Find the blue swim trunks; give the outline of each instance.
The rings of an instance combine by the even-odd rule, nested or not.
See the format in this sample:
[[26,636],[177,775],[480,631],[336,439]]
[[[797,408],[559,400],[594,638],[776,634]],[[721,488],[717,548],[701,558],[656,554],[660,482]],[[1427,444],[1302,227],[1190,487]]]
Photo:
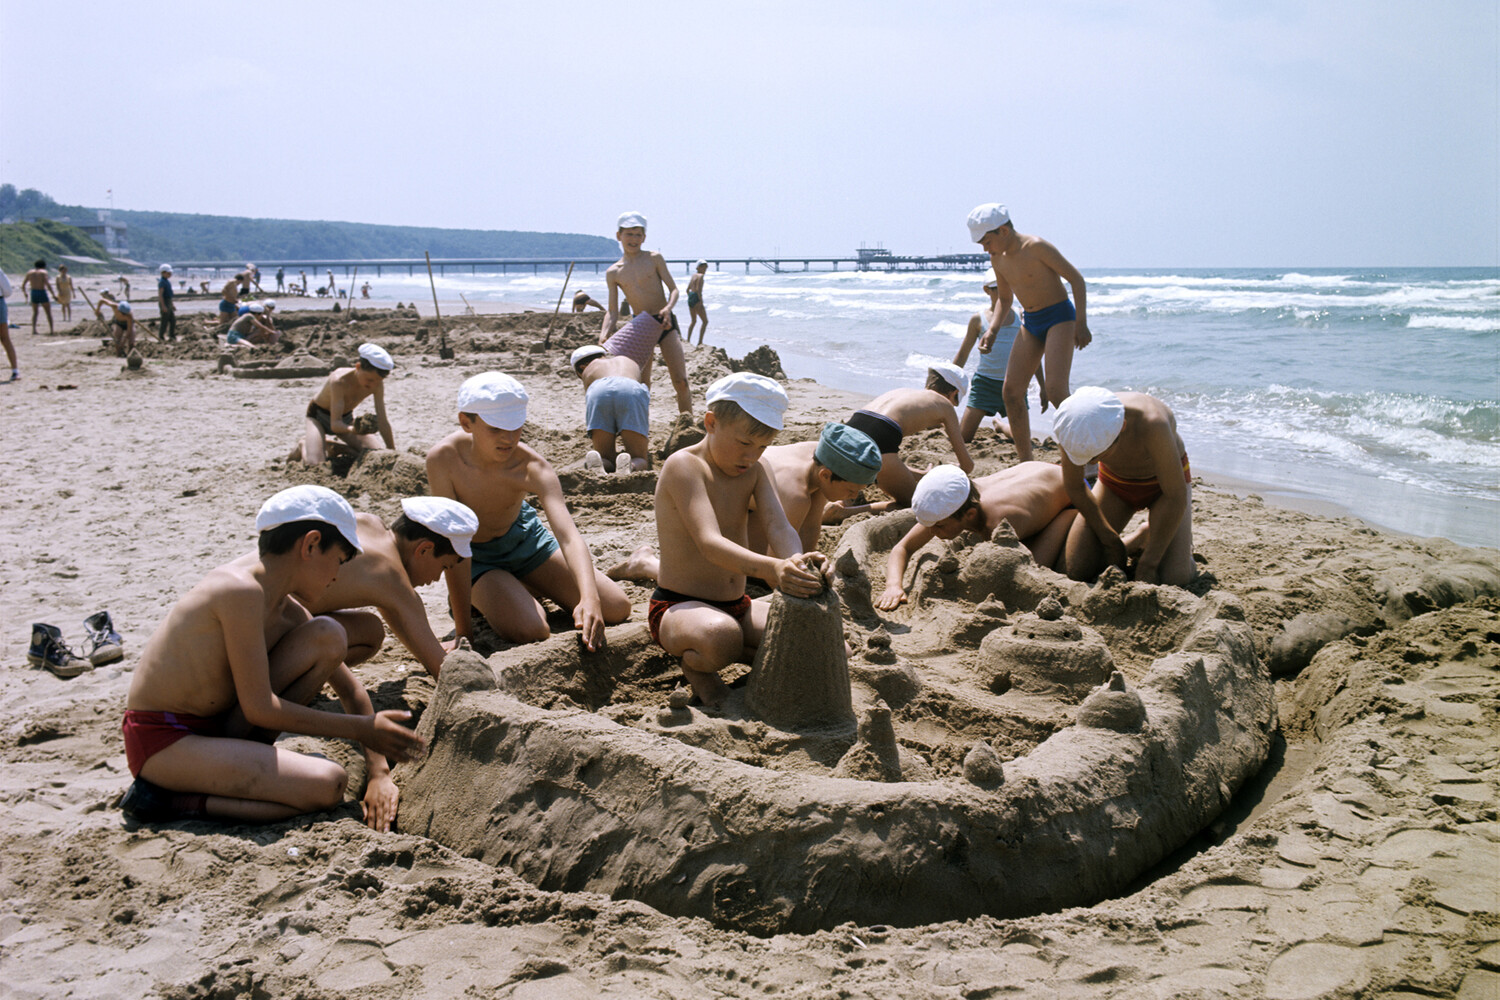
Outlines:
[[226,299],[221,299],[218,305],[218,313],[233,315],[236,313],[236,305]]
[[1029,333],[1045,341],[1048,329],[1058,324],[1076,319],[1076,312],[1073,305],[1069,299],[1066,298],[1052,305],[1036,311],[1024,311],[1022,319],[1023,328]]
[[32,288],[30,291],[30,302],[37,305],[48,304],[50,300],[46,289],[42,288]]
[[505,534],[485,542],[472,541],[471,582],[491,570],[503,570],[520,579],[539,568],[560,547],[551,533],[541,522],[534,508],[523,502],[514,523]]
[[623,376],[609,376],[595,380],[586,391],[586,427],[588,431],[600,430],[610,433],[629,431],[649,437],[649,389],[639,381]]
[[967,407],[981,411],[985,416],[992,416],[997,413],[1003,417],[1007,416],[1002,396],[1003,378],[998,379],[975,372],[966,402]]

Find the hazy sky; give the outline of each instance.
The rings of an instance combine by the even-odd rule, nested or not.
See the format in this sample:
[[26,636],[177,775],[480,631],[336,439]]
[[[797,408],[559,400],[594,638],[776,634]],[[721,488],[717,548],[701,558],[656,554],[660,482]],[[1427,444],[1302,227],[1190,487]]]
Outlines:
[[1079,267],[1180,266],[1500,265],[1500,21],[1495,0],[1181,2],[1052,0],[1046,2],[828,3],[266,2],[243,5],[0,2],[1,181],[42,190],[63,202],[135,209],[472,228],[612,233],[619,212],[637,208],[651,219],[648,245],[672,255],[850,253],[863,242],[903,252],[970,251],[963,218],[979,202],[1006,202],[1020,230],[1046,236]]

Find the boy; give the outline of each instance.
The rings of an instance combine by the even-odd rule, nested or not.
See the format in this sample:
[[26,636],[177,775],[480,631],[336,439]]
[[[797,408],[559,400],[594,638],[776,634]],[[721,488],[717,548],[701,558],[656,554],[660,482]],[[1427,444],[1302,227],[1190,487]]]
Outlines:
[[[680,658],[682,673],[697,696],[708,707],[721,706],[729,691],[717,674],[732,662],[747,662],[765,631],[767,603],[751,601],[745,593],[746,577],[752,575],[772,583],[791,596],[809,597],[822,590],[827,559],[819,552],[802,552],[801,542],[785,515],[761,456],[782,426],[788,397],[774,379],[740,372],[716,381],[707,391],[706,438],[671,455],[661,467],[655,495],[655,512],[661,556],[657,587],[651,598],[648,617],[652,637],[670,654]],[[758,521],[771,549],[767,556],[748,549],[750,522]]]
[[8,306],[6,300],[13,290],[7,276],[0,269],[0,344],[3,348],[11,368],[10,382],[18,381],[20,377],[19,372],[17,355],[9,333]]
[[103,308],[107,306],[111,311],[111,333],[116,356],[126,357],[135,346],[135,319],[133,315],[133,308],[128,301],[117,301],[108,292],[104,292],[93,308],[97,319],[103,320]]
[[[650,390],[640,381],[638,366],[630,358],[608,355],[601,345],[585,345],[572,352],[570,363],[585,385],[586,427],[593,445],[585,460],[586,466],[608,472],[644,471],[649,468],[648,446]],[[616,455],[616,438],[624,445],[624,453]]]
[[586,291],[577,291],[573,299],[572,310],[575,313],[582,313],[589,309],[593,309],[603,311],[605,308],[602,304],[591,298]]
[[903,436],[942,426],[947,434],[960,467],[967,472],[974,467],[961,435],[956,410],[960,398],[967,390],[967,379],[961,369],[950,363],[938,363],[929,368],[926,387],[922,389],[896,389],[884,393],[845,421],[847,425],[863,432],[873,439],[882,454],[882,468],[876,483],[902,506],[909,504],[919,477],[906,466],[898,454]]
[[695,262],[695,273],[688,284],[687,299],[690,312],[690,325],[686,340],[691,343],[694,326],[701,321],[702,325],[698,334],[698,343],[701,347],[708,324],[708,319],[702,299],[702,293],[708,264],[706,260],[700,259]]
[[220,324],[220,332],[226,332],[238,314],[241,283],[248,281],[248,272],[239,272],[223,286],[218,307],[218,312]]
[[910,557],[934,538],[953,539],[966,530],[989,536],[1003,520],[1007,521],[1040,567],[1058,568],[1067,534],[1075,518],[1059,466],[1033,460],[974,481],[954,465],[940,465],[928,472],[917,486],[912,503],[918,522],[892,549],[887,560],[885,589],[874,603],[878,610],[890,611],[906,601],[903,579]]
[[268,301],[264,303],[252,303],[241,307],[239,314],[231,324],[226,335],[226,344],[231,345],[246,343],[253,347],[273,345],[279,340],[280,334],[271,323],[269,314],[275,307],[275,301]]
[[[966,443],[971,442],[983,417],[996,415],[995,428],[1008,437],[1012,436],[1002,392],[1006,366],[1015,336],[1020,330],[1019,314],[1010,309],[998,323],[988,349],[980,348],[978,365],[972,380],[960,426],[962,438]],[[971,349],[991,327],[994,314],[999,308],[998,283],[992,279],[983,285],[990,299],[990,309],[971,316],[965,337],[952,362],[961,369],[965,366]],[[1042,408],[1045,413],[1047,402],[1042,372],[1039,368],[1036,378],[1041,394]]]
[[[585,648],[591,652],[604,646],[604,626],[628,619],[632,605],[621,589],[594,568],[588,546],[570,517],[557,475],[548,461],[520,440],[529,397],[516,379],[498,372],[486,372],[466,380],[458,392],[459,429],[433,447],[425,458],[430,492],[469,505],[480,519],[472,556],[446,573],[456,635],[473,639],[471,608],[479,610],[500,637],[515,643],[543,641],[551,635],[539,597],[547,597],[571,612]],[[535,493],[553,531],[547,531],[525,498]]]
[[175,307],[173,299],[172,276],[173,272],[170,264],[161,264],[157,287],[157,299],[159,310],[159,321],[157,337],[159,342],[177,339]]
[[[354,367],[340,368],[330,373],[306,411],[305,437],[300,447],[300,456],[307,465],[319,465],[326,459],[326,437],[333,436],[350,448],[375,449],[382,443],[386,449],[394,449],[393,433],[385,411],[383,385],[394,365],[391,355],[377,344],[365,343],[358,348],[359,360]],[[358,434],[353,427],[353,409],[368,396],[373,396],[379,437]]]
[[[1066,553],[1068,577],[1078,580],[1093,580],[1108,564],[1127,568],[1127,550],[1142,545],[1135,570],[1136,581],[1184,586],[1197,575],[1192,550],[1190,465],[1170,407],[1150,395],[1129,392],[1117,394],[1101,387],[1082,387],[1059,406],[1052,434],[1062,450],[1062,471],[1067,494],[1081,515],[1068,534]],[[1119,534],[1136,511],[1148,510],[1147,525],[1126,543]],[[1098,479],[1091,492],[1084,479],[1084,466],[1098,461]]]
[[[1081,350],[1093,339],[1086,323],[1086,284],[1080,273],[1049,243],[1035,236],[1017,233],[1004,206],[992,203],[976,207],[966,220],[971,238],[989,253],[999,292],[999,304],[979,347],[983,353],[992,347],[999,322],[1009,313],[1013,298],[1019,301],[1024,311],[1021,324],[1026,336],[1016,336],[1008,360],[1003,395],[1019,460],[1028,461],[1033,455],[1025,391],[1046,355],[1043,404],[1059,405],[1069,394],[1069,383],[1074,346]],[[1065,279],[1072,288],[1074,300],[1070,303],[1062,283]]]
[[[422,749],[422,740],[399,722],[411,716],[405,711],[374,711],[364,688],[344,664],[345,633],[336,621],[310,615],[298,600],[314,600],[336,577],[342,564],[360,551],[353,512],[346,500],[326,488],[304,484],[276,494],[261,507],[256,519],[258,550],[217,568],[180,599],[147,642],[133,675],[122,729],[129,769],[135,779],[121,804],[126,814],[143,822],[207,816],[262,823],[335,807],[341,802],[348,778],[343,768],[327,759],[292,752],[270,745],[280,731],[356,740],[365,747],[369,779],[363,805],[366,823],[387,831],[396,814],[397,796],[386,758],[403,761]],[[346,715],[307,708],[327,683],[334,688]]]
[[74,291],[74,285],[67,265],[61,263],[56,281],[57,300],[60,306],[61,319],[65,322],[72,321],[71,302]]
[[[402,499],[403,514],[388,528],[374,514],[356,514],[356,524],[361,552],[343,566],[336,581],[311,602],[304,602],[311,612],[331,617],[345,628],[348,647],[344,663],[351,667],[372,657],[384,645],[385,625],[434,678],[438,677],[447,650],[434,634],[417,588],[432,583],[471,555],[471,539],[480,526],[477,516],[469,507],[445,497],[426,496]],[[349,610],[374,606],[380,616],[365,611]]]
[[49,329],[49,335],[53,333],[53,322],[49,294],[52,289],[51,279],[43,259],[39,259],[34,262],[34,268],[24,274],[21,283],[21,289],[29,292],[29,300],[32,306],[32,336],[36,335],[36,323],[39,309],[45,310]]
[[[676,285],[661,254],[641,249],[646,231],[646,218],[639,213],[627,212],[619,217],[616,236],[622,247],[622,259],[609,267],[606,273],[608,304],[599,339],[609,353],[630,358],[641,368],[641,382],[649,387],[654,350],[659,346],[673,386],[680,412],[692,416],[692,401],[678,323],[672,311],[679,299]],[[619,333],[614,332],[619,320],[619,301],[621,292],[636,315]]]

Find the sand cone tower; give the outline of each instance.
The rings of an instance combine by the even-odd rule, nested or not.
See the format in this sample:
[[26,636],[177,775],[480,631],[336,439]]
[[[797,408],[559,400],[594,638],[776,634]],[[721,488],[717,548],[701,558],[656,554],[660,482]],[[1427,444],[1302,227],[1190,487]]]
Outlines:
[[831,588],[826,588],[820,596],[808,599],[789,597],[779,591],[772,597],[766,631],[753,663],[746,703],[751,712],[764,721],[783,730],[855,724],[850,679],[844,643],[840,601]]

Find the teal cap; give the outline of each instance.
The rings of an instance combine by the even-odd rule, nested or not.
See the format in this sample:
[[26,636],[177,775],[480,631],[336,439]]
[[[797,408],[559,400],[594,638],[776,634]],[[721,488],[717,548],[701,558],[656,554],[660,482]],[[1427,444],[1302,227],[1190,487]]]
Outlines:
[[873,484],[881,467],[882,457],[878,446],[866,433],[841,423],[830,422],[824,427],[814,454],[815,459],[839,478],[864,485]]

